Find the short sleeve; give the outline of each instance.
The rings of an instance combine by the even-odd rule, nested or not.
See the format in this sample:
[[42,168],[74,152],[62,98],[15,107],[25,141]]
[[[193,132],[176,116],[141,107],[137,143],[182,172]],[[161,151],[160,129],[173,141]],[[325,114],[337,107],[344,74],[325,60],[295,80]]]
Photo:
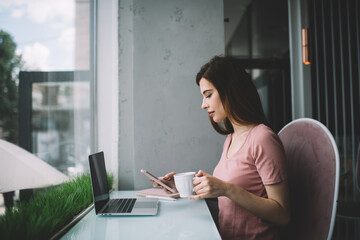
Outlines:
[[273,184],[278,183],[287,179],[286,169],[285,164],[285,155],[283,146],[279,137],[269,128],[264,125],[260,126],[262,127],[257,128],[255,134],[254,132],[252,142],[253,152],[253,156],[255,160],[255,165],[264,185],[269,185]]

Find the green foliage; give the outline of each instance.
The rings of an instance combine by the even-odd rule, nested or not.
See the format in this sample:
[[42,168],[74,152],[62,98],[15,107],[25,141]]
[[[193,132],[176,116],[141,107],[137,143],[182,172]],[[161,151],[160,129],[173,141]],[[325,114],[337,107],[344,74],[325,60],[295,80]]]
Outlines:
[[3,136],[6,140],[16,144],[18,143],[18,88],[16,82],[18,78],[18,72],[22,66],[21,56],[16,55],[16,44],[11,36],[7,32],[0,30],[0,128],[2,128],[4,136]]
[[[38,194],[28,202],[21,203],[15,207],[10,211],[6,210],[5,215],[0,216],[0,233],[1,239],[49,239],[62,228],[71,221],[74,217],[91,204],[93,199],[91,187],[90,174],[84,174],[76,178],[59,186],[47,188],[43,192]],[[113,183],[113,175],[107,175],[109,188],[110,190]]]

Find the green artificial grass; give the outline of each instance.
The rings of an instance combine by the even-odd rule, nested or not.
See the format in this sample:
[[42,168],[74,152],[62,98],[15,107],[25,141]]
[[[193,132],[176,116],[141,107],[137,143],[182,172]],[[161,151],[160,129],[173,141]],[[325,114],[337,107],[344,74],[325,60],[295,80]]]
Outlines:
[[[78,214],[89,206],[93,200],[91,185],[90,174],[84,174],[70,181],[57,186],[48,188],[37,194],[27,202],[21,202],[10,211],[8,209],[3,216],[0,216],[0,239],[49,239],[67,224]],[[113,184],[113,175],[107,174],[109,189],[111,189]]]

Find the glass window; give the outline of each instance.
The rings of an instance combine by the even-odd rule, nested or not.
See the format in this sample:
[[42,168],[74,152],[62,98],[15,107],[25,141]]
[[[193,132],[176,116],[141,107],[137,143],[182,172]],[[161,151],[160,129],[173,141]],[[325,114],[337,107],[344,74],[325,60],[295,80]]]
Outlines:
[[[88,171],[87,157],[92,150],[94,135],[92,131],[93,117],[92,100],[94,65],[92,56],[93,48],[93,5],[91,0],[5,0],[0,2],[0,29],[2,36],[7,36],[16,45],[15,49],[6,48],[9,52],[13,51],[15,55],[8,62],[13,63],[11,71],[11,80],[14,84],[14,88],[7,87],[5,97],[0,100],[0,105],[10,102],[9,109],[17,108],[8,117],[10,119],[3,119],[6,109],[0,107],[0,138],[12,142],[29,151],[67,175],[72,176]],[[6,81],[0,77],[0,83]],[[16,100],[11,96],[16,95]],[[11,122],[19,123],[10,125]],[[2,41],[0,37],[0,45]]]

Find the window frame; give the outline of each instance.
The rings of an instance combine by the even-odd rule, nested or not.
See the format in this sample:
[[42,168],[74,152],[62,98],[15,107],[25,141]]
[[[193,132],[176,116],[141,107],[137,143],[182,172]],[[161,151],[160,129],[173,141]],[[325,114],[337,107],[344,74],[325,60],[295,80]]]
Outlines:
[[118,168],[119,116],[119,107],[118,64],[118,0],[104,1],[98,1],[94,0],[94,16],[96,20],[94,25],[95,39],[93,39],[95,48],[94,49],[95,68],[94,95],[95,103],[93,104],[94,108],[94,148],[95,152],[104,151],[106,165],[108,171],[114,175],[114,188],[118,189]]

